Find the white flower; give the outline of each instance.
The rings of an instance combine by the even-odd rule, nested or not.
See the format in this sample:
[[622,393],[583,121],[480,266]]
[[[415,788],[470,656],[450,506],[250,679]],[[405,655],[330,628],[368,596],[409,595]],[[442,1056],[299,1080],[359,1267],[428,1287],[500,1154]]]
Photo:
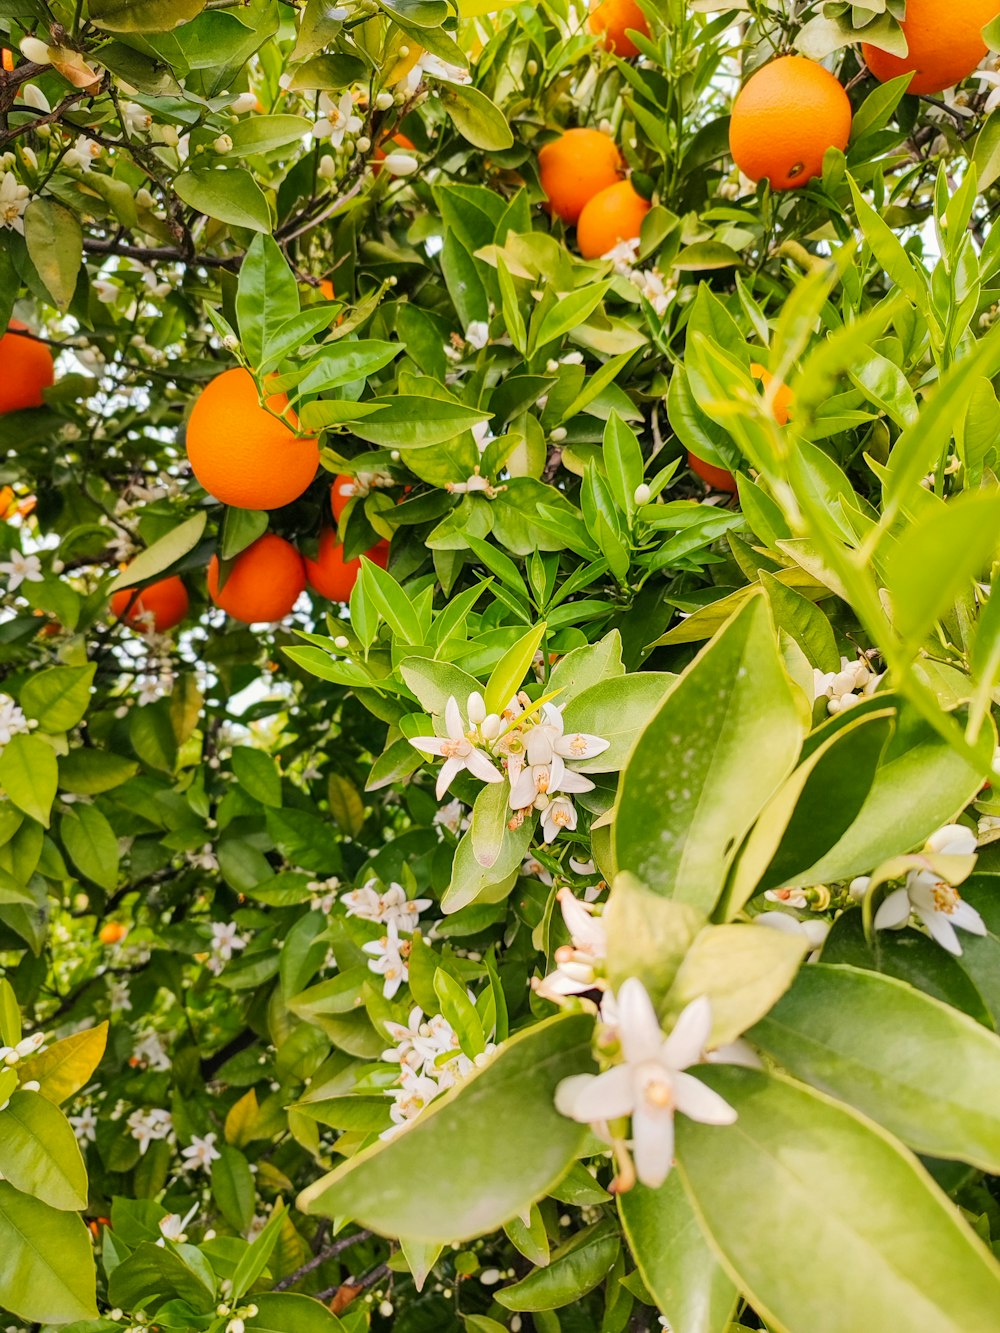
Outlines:
[[24,582],[40,582],[44,579],[40,558],[35,554],[25,555],[15,547],[9,553],[9,561],[0,563],[0,575],[6,575],[8,579],[8,592],[14,592]]
[[165,1071],[171,1069],[171,1060],[157,1032],[151,1030],[142,1034],[133,1051],[133,1057],[143,1068],[150,1068],[157,1071]]
[[553,876],[537,859],[529,855],[522,864],[520,871],[521,875],[535,878],[549,887],[553,884]]
[[196,1203],[182,1219],[179,1214],[169,1213],[159,1220],[158,1226],[161,1232],[161,1239],[156,1243],[162,1246],[165,1239],[182,1245],[187,1239],[185,1229],[197,1213],[200,1204]]
[[6,746],[14,735],[25,733],[30,729],[30,725],[20,707],[9,696],[0,696],[0,748]]
[[111,974],[106,974],[108,1003],[112,1012],[119,1011],[130,1011],[133,1009],[128,984]]
[[617,272],[626,277],[631,277],[633,264],[637,261],[640,244],[640,238],[635,238],[628,240],[621,241],[600,257],[613,263]]
[[569,995],[577,995],[596,988],[605,988],[602,965],[607,953],[607,936],[603,920],[594,914],[594,905],[579,901],[568,888],[562,888],[557,895],[564,921],[572,941],[572,945],[559,947],[555,953],[556,970],[533,985],[538,994],[557,1003]]
[[145,1154],[151,1142],[166,1139],[171,1135],[173,1130],[171,1113],[161,1108],[153,1108],[149,1110],[137,1109],[131,1113],[126,1123],[131,1132],[131,1136],[139,1142],[141,1155]]
[[482,456],[489,444],[496,438],[493,432],[490,428],[489,423],[485,421],[475,423],[472,427],[471,432],[479,453]]
[[445,489],[450,493],[464,494],[469,493],[484,493],[488,499],[496,498],[500,488],[494,487],[487,478],[482,477],[478,467],[464,482],[446,482]]
[[327,93],[321,93],[319,105],[323,115],[313,125],[313,135],[319,139],[329,139],[333,146],[339,148],[347,134],[355,134],[363,127],[363,122],[354,112],[354,104],[351,92],[346,90],[336,104]]
[[442,1090],[437,1081],[430,1077],[404,1067],[402,1072],[400,1086],[388,1091],[393,1101],[389,1112],[394,1124],[379,1136],[384,1139],[393,1137],[409,1122],[415,1119],[424,1109]]
[[[963,899],[955,888],[933,871],[916,869],[908,873],[905,886],[888,894],[874,916],[875,929],[899,929],[906,925],[912,912],[925,926],[933,939],[951,954],[958,956],[963,952],[956,933],[956,928],[978,935],[985,935],[987,931],[979,912]],[[928,838],[925,851],[942,856],[970,856],[975,853],[977,842],[975,833],[963,825],[947,825]]]
[[212,1132],[207,1134],[203,1137],[193,1136],[190,1145],[182,1150],[181,1155],[185,1160],[185,1169],[200,1169],[208,1171],[213,1161],[218,1159],[222,1156],[215,1146],[216,1134]]
[[547,803],[541,811],[541,821],[544,843],[551,843],[562,830],[574,831],[577,827],[578,817],[576,809],[569,797],[559,796]]
[[74,145],[64,156],[62,160],[64,165],[74,167],[84,172],[89,172],[94,162],[101,154],[101,146],[81,134],[75,141]]
[[769,901],[782,903],[794,909],[805,910],[809,907],[809,901],[804,891],[801,887],[767,890],[763,896]]
[[398,86],[403,95],[408,98],[415,94],[425,76],[444,80],[454,83],[470,83],[471,77],[468,70],[460,66],[452,64],[426,51]]
[[651,1001],[640,979],[630,978],[623,983],[617,995],[618,1031],[624,1062],[598,1075],[577,1075],[562,1081],[556,1091],[556,1106],[562,1114],[582,1123],[600,1125],[627,1115],[631,1116],[634,1162],[639,1182],[656,1189],[668,1176],[673,1161],[675,1109],[701,1123],[721,1125],[734,1123],[737,1114],[723,1098],[684,1070],[700,1060],[711,1030],[711,1005],[705,996],[694,1001],[682,1011],[669,1037],[664,1036]]
[[438,1078],[442,1071],[442,1056],[445,1063],[459,1058],[471,1069],[471,1062],[461,1052],[458,1038],[451,1026],[441,1014],[425,1022],[422,1012],[418,1007],[410,1011],[407,1026],[387,1021],[385,1026],[396,1045],[382,1053],[382,1059],[391,1063],[399,1063],[401,1068]]
[[199,851],[188,853],[188,862],[197,868],[207,871],[216,871],[219,867],[219,863],[210,843],[205,843]]
[[464,828],[468,826],[468,819],[464,808],[459,800],[455,799],[439,807],[432,819],[433,824],[447,829],[452,833],[456,835]]
[[0,226],[24,234],[23,215],[28,203],[30,193],[27,187],[19,184],[13,174],[7,170],[0,181]]
[[668,283],[656,269],[646,271],[634,270],[631,274],[631,281],[639,290],[658,316],[662,317],[666,312],[676,288],[676,283]]
[[128,130],[132,133],[141,133],[148,132],[152,124],[152,115],[137,103],[129,101],[122,104],[122,111]]
[[412,933],[419,924],[420,914],[433,905],[433,899],[408,899],[402,886],[392,882],[381,898],[381,920],[386,923],[394,923],[400,933]]
[[503,775],[483,750],[473,741],[481,741],[481,728],[471,728],[468,733],[464,730],[457,700],[452,695],[447,702],[445,712],[447,738],[422,736],[411,739],[410,743],[419,750],[442,757],[446,760],[438,777],[436,788],[437,797],[440,801],[459,772],[467,770],[481,781],[490,783],[503,782]]
[[484,348],[489,343],[489,324],[485,321],[473,321],[465,331],[465,339],[467,343],[477,350]]
[[247,940],[238,934],[238,926],[234,923],[211,922],[212,939],[210,946],[212,955],[208,963],[209,969],[217,975],[223,970],[224,964],[232,959],[234,950],[241,950],[246,947]]
[[354,916],[360,919],[378,923],[383,923],[381,898],[374,886],[375,882],[373,879],[360,888],[355,889],[342,896],[341,900],[346,906],[348,916]]
[[387,926],[387,933],[378,940],[367,943],[361,948],[370,955],[368,966],[371,971],[383,977],[383,994],[385,999],[392,999],[403,983],[408,981],[408,967],[405,959],[410,947],[408,942],[400,942],[398,929],[395,921],[390,921]]
[[83,1109],[79,1115],[67,1117],[69,1122],[77,1138],[81,1143],[96,1142],[97,1117],[92,1106],[88,1104]]
[[117,285],[105,279],[94,279],[91,285],[92,289],[100,302],[106,304],[112,304],[117,300],[119,293],[119,289]]
[[238,95],[232,103],[229,108],[234,114],[239,115],[245,114],[256,109],[258,100],[256,94],[250,91]]

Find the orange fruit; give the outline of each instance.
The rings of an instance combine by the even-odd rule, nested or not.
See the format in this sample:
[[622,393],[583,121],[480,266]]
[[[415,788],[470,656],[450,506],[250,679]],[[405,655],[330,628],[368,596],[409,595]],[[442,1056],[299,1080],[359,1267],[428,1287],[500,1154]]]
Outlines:
[[987,53],[987,47],[982,38],[982,28],[1000,14],[1000,7],[995,0],[958,0],[944,7],[938,0],[907,0],[906,13],[902,26],[909,47],[907,57],[897,57],[866,43],[862,43],[862,53],[870,71],[882,83],[914,70],[914,76],[907,88],[910,93],[930,94],[940,92],[963,80],[978,66]]
[[343,548],[333,529],[327,529],[321,534],[317,560],[305,559],[306,577],[313,590],[329,600],[337,602],[347,602],[360,573],[362,559],[370,559],[384,569],[387,565],[389,545],[388,541],[381,541],[362,556],[346,562],[343,558]]
[[[254,379],[244,368],[232,368],[215,377],[200,393],[189,418],[186,437],[187,453],[196,478],[209,493],[224,504],[246,509],[267,510],[281,508],[298,498],[313,481],[319,462],[319,448],[315,438],[297,439],[292,429],[260,406]],[[283,413],[289,401],[283,393],[270,396],[267,401],[272,412]]]
[[623,163],[617,147],[611,138],[600,131],[586,128],[566,130],[558,139],[544,145],[538,153],[540,182],[552,211],[567,224],[576,224],[584,208],[597,194],[620,181]]
[[801,56],[781,56],[759,69],[748,80],[734,102],[730,126],[730,150],[739,169],[754,182],[767,178],[775,191],[799,188],[822,173],[824,153],[831,147],[845,149],[850,135],[852,114],[849,98],[839,81],[822,66]]
[[122,589],[111,596],[111,612],[119,619],[124,618],[129,626],[142,632],[149,631],[145,617],[152,617],[152,632],[162,633],[180,623],[186,617],[189,607],[189,597],[183,581],[177,576],[172,576],[156,582],[144,588],[134,600],[135,589]]
[[27,329],[25,325],[11,320],[7,332],[0,336],[0,414],[44,406],[43,390],[54,383],[54,364],[52,355],[45,344],[21,335],[18,331]]
[[108,945],[113,945],[118,943],[123,940],[128,932],[127,926],[119,922],[108,922],[99,930],[99,939],[101,943]]
[[605,255],[621,242],[633,240],[639,237],[643,221],[651,206],[649,202],[640,196],[629,181],[625,180],[602,190],[583,209],[577,225],[577,242],[580,253],[586,259],[593,259]]
[[603,45],[621,58],[630,58],[639,54],[639,49],[627,35],[627,30],[633,30],[645,36],[649,36],[648,22],[635,0],[591,0],[589,19],[589,30],[600,37]]
[[[780,425],[785,425],[789,420],[794,399],[790,390],[787,385],[782,385],[776,394],[772,407],[772,414],[776,422]],[[774,376],[764,367],[755,362],[750,364],[750,372],[752,377],[760,382],[766,391]]]
[[235,558],[225,584],[219,589],[219,559],[214,555],[208,567],[207,578],[208,590],[213,602],[233,617],[246,623],[261,623],[278,621],[288,614],[305,587],[305,570],[301,556],[291,544],[275,534],[265,534]]
[[699,458],[689,450],[688,455],[688,461],[690,468],[714,490],[736,493],[738,488],[735,478],[728,470],[718,467]]

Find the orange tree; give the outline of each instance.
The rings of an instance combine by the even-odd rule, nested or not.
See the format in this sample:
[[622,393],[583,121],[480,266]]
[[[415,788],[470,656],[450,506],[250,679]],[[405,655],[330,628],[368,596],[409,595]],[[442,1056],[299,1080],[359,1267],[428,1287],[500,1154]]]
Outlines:
[[854,1333],[860,1328],[982,1333],[996,1325],[1000,1228],[1000,962],[994,712],[1000,670],[998,446],[1000,247],[991,228],[1000,168],[996,3],[695,3],[444,0],[0,0],[0,575],[0,1304],[10,1329],[351,1330]]

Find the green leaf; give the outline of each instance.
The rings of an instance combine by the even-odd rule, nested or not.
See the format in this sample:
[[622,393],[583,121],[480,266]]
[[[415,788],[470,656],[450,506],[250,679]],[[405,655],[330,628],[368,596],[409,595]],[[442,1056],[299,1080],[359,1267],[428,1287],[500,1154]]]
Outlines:
[[209,167],[201,167],[184,171],[173,180],[173,188],[180,199],[198,212],[231,225],[243,227],[259,232],[270,232],[272,225],[270,209],[267,199],[252,174],[241,168],[218,169]]
[[247,746],[238,746],[233,749],[231,759],[234,772],[239,783],[249,794],[266,806],[280,808],[282,803],[281,777],[273,757],[264,751]]
[[635,746],[621,780],[613,834],[614,857],[619,869],[630,871],[653,890],[708,911],[713,908],[739,844],[761,809],[794,766],[803,734],[794,694],[778,654],[766,601],[758,595],[742,608],[677,680]]
[[15,1046],[21,1040],[22,1030],[20,1008],[16,995],[9,981],[5,978],[0,978],[0,1045]]
[[559,299],[553,307],[545,314],[537,331],[533,328],[534,349],[541,349],[571,332],[585,322],[601,302],[610,287],[610,281],[587,285]]
[[0,1173],[14,1188],[31,1195],[53,1208],[65,1211],[83,1209],[87,1202],[87,1173],[74,1133],[62,1111],[39,1092],[17,1091],[11,1097],[5,1110],[0,1111]]
[[259,1313],[245,1321],[247,1328],[258,1333],[286,1333],[293,1329],[298,1333],[344,1333],[344,1324],[320,1302],[310,1297],[288,1293],[254,1293],[253,1300]]
[[354,424],[353,433],[362,440],[389,449],[423,448],[448,442],[488,418],[489,414],[456,402],[417,395],[398,395],[391,398],[374,400],[381,409],[375,417]]
[[[394,360],[401,350],[401,344],[377,340],[341,341],[332,347],[323,348],[312,356],[307,373],[296,390],[301,395],[326,392],[367,379]],[[365,406],[378,406],[378,404],[365,404]]]
[[975,140],[972,152],[972,161],[977,170],[978,189],[985,192],[1000,176],[1000,117],[992,112],[984,122]]
[[121,1307],[130,1308],[147,1304],[154,1298],[184,1300],[196,1311],[205,1312],[214,1306],[215,1280],[207,1261],[194,1246],[177,1244],[168,1248],[144,1240],[109,1276],[108,1299]]
[[521,636],[506,652],[494,668],[486,685],[484,695],[487,712],[501,714],[519,690],[545,634],[547,625],[541,622]]
[[208,520],[206,512],[200,511],[184,522],[170,529],[164,536],[134,558],[125,570],[121,572],[108,589],[109,594],[145,584],[173,566],[198,545]]
[[[280,1198],[275,1204],[265,1225],[238,1262],[233,1273],[231,1287],[233,1299],[237,1300],[252,1287],[263,1272],[280,1237],[289,1221],[284,1203]],[[282,1296],[264,1296],[256,1302],[263,1313],[265,1309],[265,1301],[284,1300]],[[256,1117],[257,1108],[254,1100],[252,1115]],[[292,1297],[293,1301],[305,1298]]]
[[[306,1212],[331,1217],[350,1217],[382,1234],[399,1235],[426,1243],[457,1242],[487,1233],[526,1211],[530,1204],[549,1192],[576,1157],[587,1131],[558,1114],[554,1106],[554,1090],[563,1077],[591,1070],[590,1039],[592,1020],[584,1015],[568,1015],[542,1022],[510,1039],[490,1061],[432,1103],[403,1135],[371,1146],[301,1193],[298,1205]],[[448,1190],[429,1192],[422,1188],[429,1161],[448,1162]],[[504,1153],[495,1153],[495,1137],[498,1125],[504,1125]]]
[[782,583],[766,570],[760,570],[760,581],[770,602],[775,624],[786,631],[800,646],[813,667],[825,672],[840,671],[840,655],[829,619],[810,599]]
[[495,1291],[495,1300],[505,1308],[518,1311],[539,1311],[556,1309],[581,1299],[605,1278],[615,1261],[620,1245],[618,1233],[610,1219],[605,1219],[580,1232],[553,1253],[548,1265],[537,1269],[520,1281]]
[[[347,837],[357,837],[365,824],[366,814],[364,802],[357,788],[349,779],[338,773],[330,773],[327,784],[327,797],[331,814]],[[410,747],[413,754],[418,753]]]
[[96,1275],[90,1236],[82,1220],[74,1214],[53,1209],[41,1201],[19,1192],[7,1181],[0,1183],[0,1290],[5,1308],[26,1321],[62,1324],[73,1320],[94,1318],[97,1314],[95,1297]]
[[480,681],[452,664],[419,657],[406,657],[399,665],[399,672],[407,686],[426,710],[439,717],[443,716],[449,697],[455,697],[463,714],[469,694],[480,689]]
[[507,825],[512,813],[509,802],[510,790],[509,783],[505,782],[484,785],[476,798],[471,817],[471,836],[473,853],[478,864],[485,869],[491,869],[498,861],[507,831]]
[[48,827],[51,807],[56,794],[58,778],[58,764],[51,746],[39,737],[23,733],[12,736],[0,756],[0,783],[12,803],[21,811]]
[[89,18],[100,27],[117,32],[141,32],[157,33],[166,32],[196,17],[205,8],[205,0],[89,0]]
[[795,1076],[863,1112],[919,1152],[933,1157],[966,1161],[992,1174],[1000,1173],[1000,1038],[970,1017],[894,978],[847,966],[817,964],[804,969],[795,984],[750,1034],[752,1040]]
[[266,511],[241,509],[227,506],[224,511],[224,516],[221,535],[220,552],[222,560],[230,560],[239,554],[266,532],[269,522],[269,516]]
[[94,1027],[56,1041],[21,1061],[18,1067],[23,1081],[38,1081],[40,1094],[55,1104],[59,1104],[86,1085],[99,1064],[106,1047],[109,1023],[105,1020]]
[[568,737],[577,732],[597,735],[610,742],[609,748],[593,758],[574,762],[573,768],[583,773],[607,773],[619,771],[627,762],[637,738],[650,717],[654,714],[677,677],[669,673],[645,671],[603,681],[590,687],[571,699],[563,711],[564,732]]
[[664,999],[688,950],[705,923],[705,916],[695,908],[649,891],[626,871],[617,875],[602,919],[607,930],[607,973],[615,990],[627,977],[634,976],[641,980],[658,1009]]
[[92,795],[99,794],[119,786],[135,774],[138,768],[136,761],[106,751],[88,748],[72,750],[58,761],[58,786],[60,790],[76,794]]
[[67,309],[74,295],[83,258],[83,241],[81,225],[77,215],[50,197],[34,198],[24,213],[24,233],[29,255],[41,281],[57,307],[63,311]]
[[81,667],[50,667],[29,678],[21,690],[19,703],[27,716],[38,720],[41,729],[50,733],[67,732],[81,721],[89,704],[96,663]]
[[81,874],[109,892],[113,891],[117,885],[119,862],[119,850],[117,836],[106,818],[95,805],[77,804],[60,815],[59,831],[62,842],[74,865]]
[[242,155],[264,153],[301,141],[304,136],[312,131],[312,122],[303,116],[288,114],[247,116],[231,129],[230,136],[233,142],[233,152]]
[[[299,293],[296,281],[280,248],[270,236],[260,234],[254,237],[241,266],[236,297],[236,310],[241,342],[252,366],[260,366],[269,342],[284,324],[299,313]],[[256,118],[250,118],[245,124],[251,124]]]
[[420,644],[424,638],[420,620],[407,594],[393,576],[373,561],[366,560],[362,562],[360,577],[366,594],[391,629],[396,639],[404,644]]
[[225,1219],[239,1232],[244,1232],[253,1220],[255,1199],[255,1184],[247,1159],[238,1149],[227,1144],[219,1147],[220,1156],[212,1162],[211,1169],[212,1194]]
[[738,1293],[706,1239],[684,1191],[678,1171],[672,1172],[661,1187],[654,1190],[638,1185],[618,1196],[618,1207],[630,1249],[646,1286],[672,1328],[685,1333],[725,1333],[735,1312]]
[[512,147],[514,140],[510,127],[502,111],[479,89],[469,85],[460,85],[440,80],[437,86],[440,101],[460,134],[475,147],[488,151],[501,151]]
[[[677,1117],[677,1156],[685,1189],[702,1226],[752,1306],[768,1324],[785,1329],[918,1329],[923,1333],[987,1333],[1000,1300],[1000,1270],[990,1254],[911,1155],[864,1117],[813,1091],[774,1076],[740,1067],[699,1066],[699,1076],[738,1112],[734,1126],[711,1127]],[[817,1279],[816,1255],[837,1254],[836,1309],[832,1316],[830,1285]]]

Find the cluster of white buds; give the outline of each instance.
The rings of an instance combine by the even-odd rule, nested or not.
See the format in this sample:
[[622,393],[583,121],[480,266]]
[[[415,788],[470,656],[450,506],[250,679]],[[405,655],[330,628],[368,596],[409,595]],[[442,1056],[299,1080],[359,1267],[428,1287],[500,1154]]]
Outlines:
[[835,714],[858,702],[860,698],[873,694],[882,676],[872,671],[866,660],[842,657],[840,671],[825,673],[814,669],[814,699],[827,698],[827,709],[830,714]]

